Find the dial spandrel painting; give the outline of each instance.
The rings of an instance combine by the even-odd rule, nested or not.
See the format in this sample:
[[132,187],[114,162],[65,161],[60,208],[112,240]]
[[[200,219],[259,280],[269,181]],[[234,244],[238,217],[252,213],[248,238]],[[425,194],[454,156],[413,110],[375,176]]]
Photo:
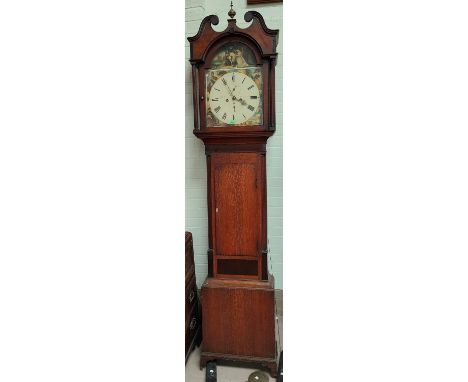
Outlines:
[[263,121],[263,89],[262,68],[257,66],[253,52],[245,45],[241,43],[229,43],[220,48],[213,58],[210,69],[206,71],[206,127],[246,126],[261,125]]

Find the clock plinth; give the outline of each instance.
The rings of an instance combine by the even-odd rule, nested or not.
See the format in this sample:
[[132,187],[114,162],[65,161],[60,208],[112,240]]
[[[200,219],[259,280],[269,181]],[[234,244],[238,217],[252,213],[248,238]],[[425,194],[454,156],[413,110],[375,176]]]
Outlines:
[[202,286],[203,338],[201,358],[201,367],[211,360],[253,363],[268,368],[273,376],[277,370],[276,321],[273,276],[268,272],[267,255],[267,197],[266,174],[266,142],[275,130],[275,68],[278,30],[269,30],[259,12],[249,11],[244,15],[244,20],[252,23],[245,29],[237,27],[235,19],[231,18],[225,30],[217,33],[211,26],[219,23],[218,17],[213,15],[204,18],[196,36],[189,37],[192,69],[194,118],[194,134],[204,142],[207,168],[208,242],[208,277]]
[[207,278],[202,287],[202,294],[203,340],[200,366],[204,367],[207,362],[214,360],[228,362],[248,364],[255,364],[269,370],[272,376],[276,377],[277,363],[277,349],[276,338],[277,326],[274,302],[274,280],[272,274],[267,281],[251,281],[227,280],[212,278]]

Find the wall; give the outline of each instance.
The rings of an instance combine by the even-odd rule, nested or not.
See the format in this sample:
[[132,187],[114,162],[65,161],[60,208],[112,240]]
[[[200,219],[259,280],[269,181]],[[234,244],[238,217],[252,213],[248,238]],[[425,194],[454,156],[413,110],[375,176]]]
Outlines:
[[[236,12],[237,25],[243,29],[249,25],[242,19],[247,10],[257,10],[262,14],[268,27],[272,29],[280,29],[278,48],[278,60],[276,68],[276,133],[268,140],[267,151],[267,192],[269,256],[269,267],[275,278],[276,288],[282,289],[283,244],[282,181],[283,112],[282,91],[283,87],[282,22],[282,4],[251,6],[246,6],[246,0],[233,1],[233,7]],[[185,228],[193,233],[197,283],[200,287],[207,275],[208,224],[207,220],[206,181],[206,168],[203,142],[193,135],[193,110],[192,95],[191,66],[189,62],[189,45],[186,39],[185,44],[185,56],[186,60],[185,73],[185,180]],[[219,17],[220,22],[214,29],[220,31],[226,29],[230,1],[215,0],[186,0],[185,17],[185,37],[196,35],[201,21],[206,15],[215,14]]]

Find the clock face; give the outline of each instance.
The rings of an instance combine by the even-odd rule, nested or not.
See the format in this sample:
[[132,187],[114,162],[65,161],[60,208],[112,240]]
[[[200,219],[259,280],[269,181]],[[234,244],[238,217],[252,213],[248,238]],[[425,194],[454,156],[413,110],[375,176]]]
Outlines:
[[256,66],[255,55],[249,47],[239,42],[232,42],[221,46],[214,56],[206,73],[206,127],[250,126],[263,124],[263,82],[261,66]]
[[230,125],[240,125],[245,123],[250,120],[257,121],[255,116],[259,109],[260,103],[260,91],[257,84],[252,78],[240,71],[232,70],[222,75],[216,80],[212,86],[208,101],[210,110],[218,122]]

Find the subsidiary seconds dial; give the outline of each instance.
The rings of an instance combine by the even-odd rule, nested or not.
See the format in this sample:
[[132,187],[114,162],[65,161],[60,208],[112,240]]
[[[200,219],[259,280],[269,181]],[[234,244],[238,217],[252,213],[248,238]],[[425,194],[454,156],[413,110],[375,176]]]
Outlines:
[[216,81],[211,88],[210,97],[210,108],[219,121],[232,125],[241,124],[249,119],[254,115],[258,108],[260,103],[260,92],[254,80],[250,77],[240,72],[233,71],[225,74]]

